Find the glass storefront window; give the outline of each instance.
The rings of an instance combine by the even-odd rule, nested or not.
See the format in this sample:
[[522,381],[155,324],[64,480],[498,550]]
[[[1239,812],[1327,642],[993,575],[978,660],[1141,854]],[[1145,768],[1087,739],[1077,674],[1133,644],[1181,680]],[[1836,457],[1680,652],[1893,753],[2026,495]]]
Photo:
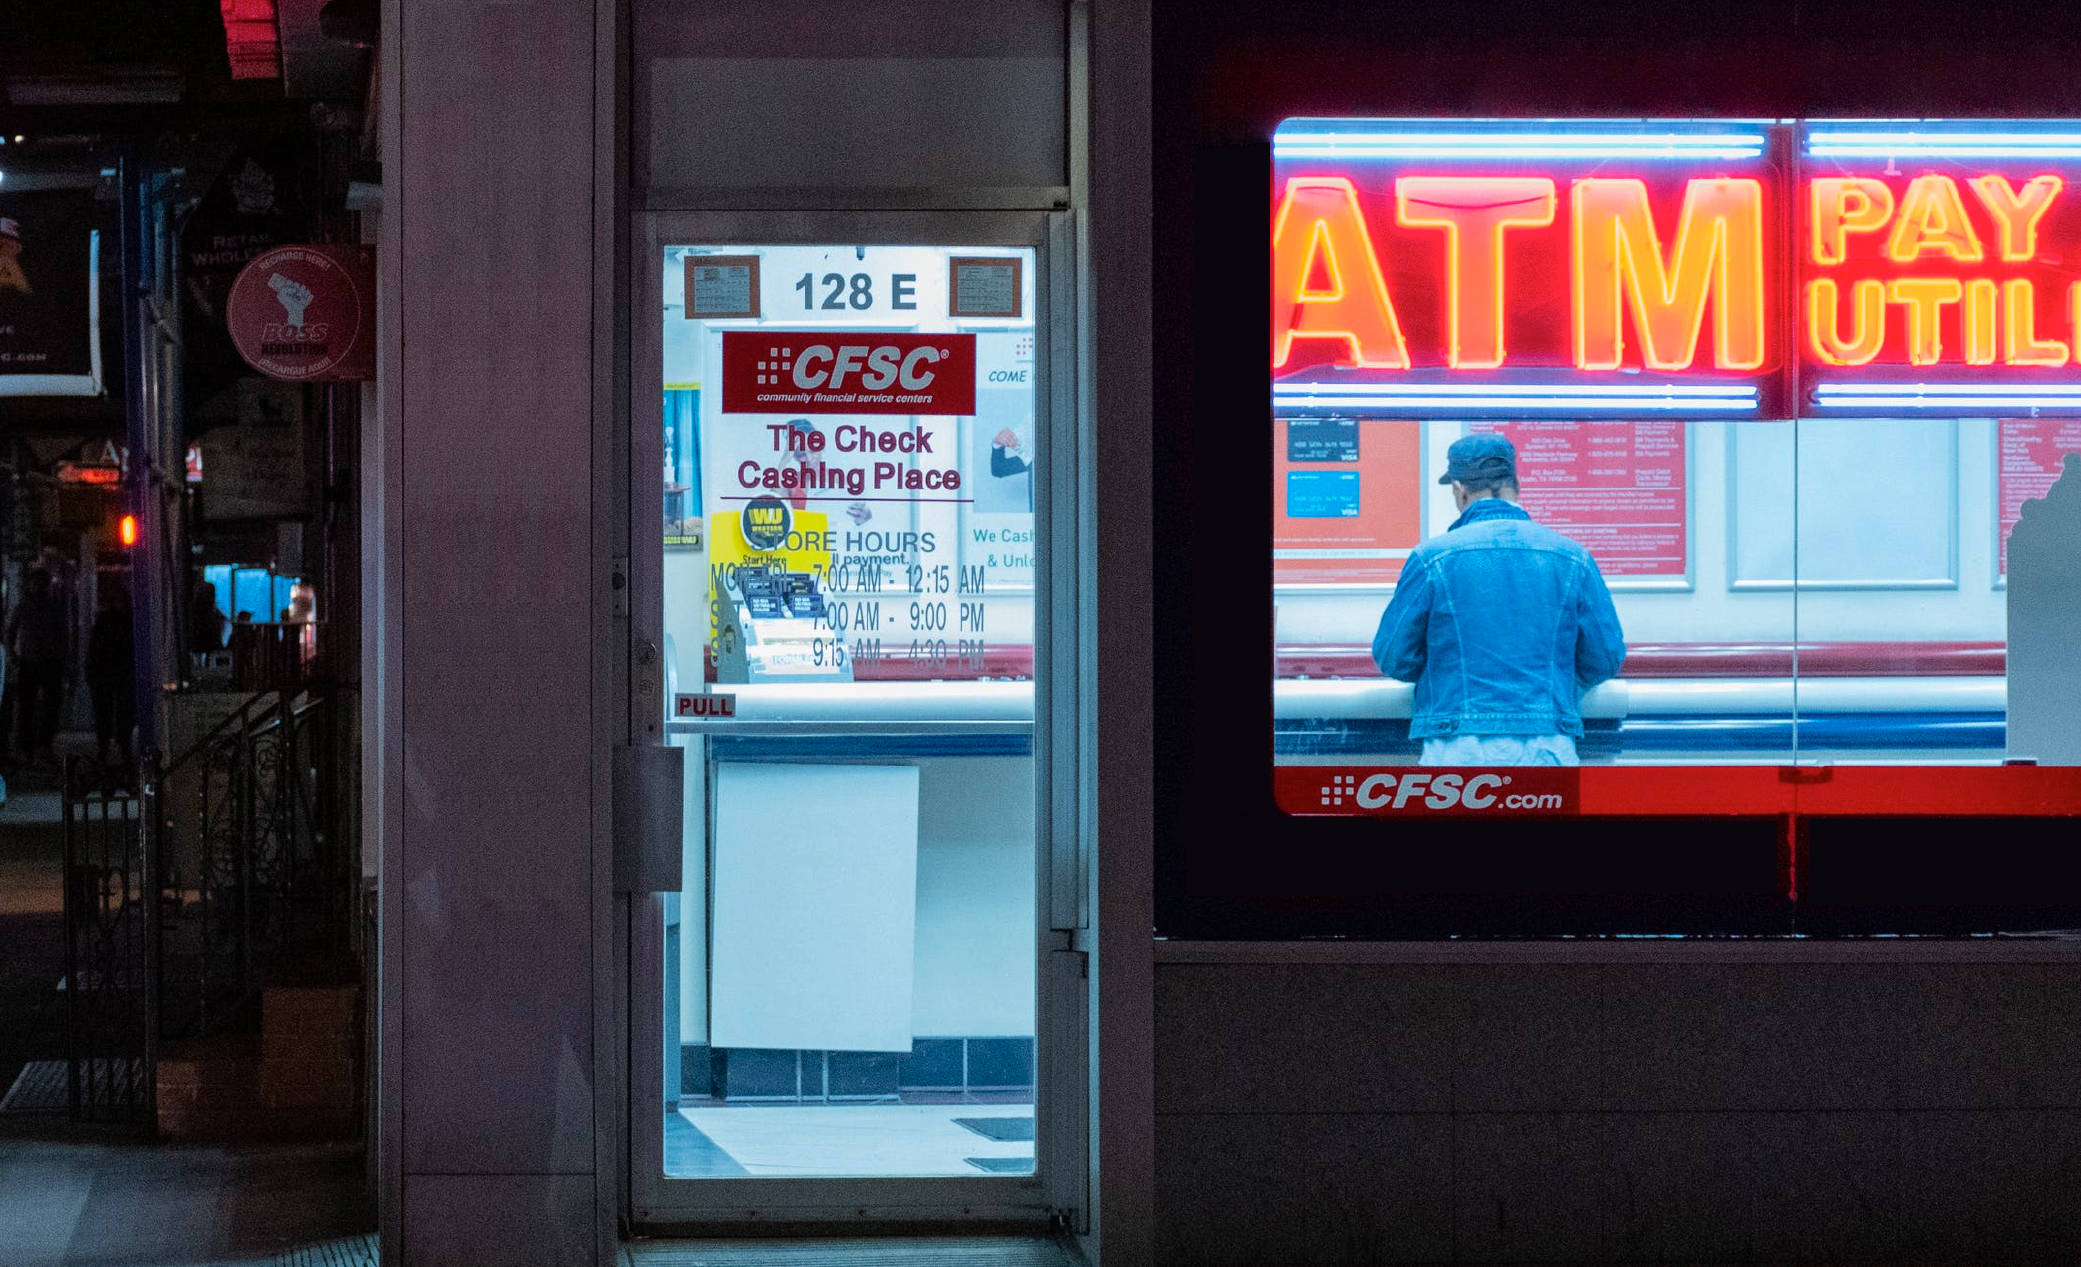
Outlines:
[[[2055,560],[2081,533],[2055,485],[2081,442],[2077,288],[2059,262],[2081,226],[2063,169],[2075,160],[2066,125],[2050,121],[1458,120],[1290,118],[1277,129],[1271,215],[1275,763],[1341,768],[1275,777],[1279,805],[1294,814],[1380,811],[1382,795],[1460,813],[1475,770],[1507,766],[1978,766],[2081,763],[2080,731],[2056,725],[2058,596],[2072,591]],[[1509,806],[1605,813],[1737,812],[1716,790],[1685,803],[1640,780],[1519,775]],[[1790,813],[1793,796],[1751,779],[1742,813]],[[1466,766],[1455,775],[1373,773],[1364,766]],[[2012,658],[2012,635],[2047,652]]]

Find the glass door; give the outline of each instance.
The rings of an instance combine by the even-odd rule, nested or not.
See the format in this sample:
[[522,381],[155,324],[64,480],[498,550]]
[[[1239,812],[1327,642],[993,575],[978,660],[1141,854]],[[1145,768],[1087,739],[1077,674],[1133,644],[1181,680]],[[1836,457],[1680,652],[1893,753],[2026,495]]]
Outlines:
[[1034,704],[1047,659],[1048,216],[653,216],[634,332],[632,629],[635,661],[664,671],[632,674],[635,740],[685,751],[681,888],[636,900],[633,923],[632,1165],[639,1223],[794,1221],[833,1217],[1045,1219],[1045,1051],[1055,916],[1049,893],[1046,732]]

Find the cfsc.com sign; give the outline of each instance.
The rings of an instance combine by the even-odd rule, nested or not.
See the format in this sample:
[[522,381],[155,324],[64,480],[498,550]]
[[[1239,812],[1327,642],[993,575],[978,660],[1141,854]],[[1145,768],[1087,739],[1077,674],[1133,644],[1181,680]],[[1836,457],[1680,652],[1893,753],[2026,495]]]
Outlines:
[[974,334],[915,334],[845,331],[760,330],[723,332],[723,412],[751,414],[820,414],[965,415],[974,414],[977,367]]
[[1436,816],[1564,816],[1579,813],[1579,773],[1573,768],[1531,767],[1469,769],[1285,766],[1275,769],[1275,798],[1281,810],[1298,815]]

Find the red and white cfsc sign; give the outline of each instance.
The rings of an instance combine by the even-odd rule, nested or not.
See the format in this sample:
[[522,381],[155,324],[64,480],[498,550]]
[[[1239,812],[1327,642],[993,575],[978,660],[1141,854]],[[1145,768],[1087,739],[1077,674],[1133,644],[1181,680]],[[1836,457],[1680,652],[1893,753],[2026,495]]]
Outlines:
[[977,365],[975,335],[811,330],[724,331],[723,335],[723,412],[747,414],[809,414],[972,415],[975,409]]

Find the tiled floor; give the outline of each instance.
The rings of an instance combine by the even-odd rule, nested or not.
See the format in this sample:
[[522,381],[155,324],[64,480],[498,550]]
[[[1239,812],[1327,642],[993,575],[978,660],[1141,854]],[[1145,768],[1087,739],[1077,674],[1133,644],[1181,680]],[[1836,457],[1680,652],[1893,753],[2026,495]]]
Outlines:
[[625,1246],[630,1267],[1082,1267],[1083,1260],[1061,1243],[1035,1237],[958,1237],[790,1240],[782,1238],[686,1241],[665,1240]]
[[1032,1105],[951,1104],[829,1105],[825,1104],[683,1106],[667,1131],[667,1172],[677,1177],[782,1176],[899,1176],[982,1175],[990,1168],[968,1159],[1002,1163],[1020,1158],[1029,1170],[1035,1149],[1031,1140],[996,1141],[958,1124],[955,1118],[1033,1118]]

